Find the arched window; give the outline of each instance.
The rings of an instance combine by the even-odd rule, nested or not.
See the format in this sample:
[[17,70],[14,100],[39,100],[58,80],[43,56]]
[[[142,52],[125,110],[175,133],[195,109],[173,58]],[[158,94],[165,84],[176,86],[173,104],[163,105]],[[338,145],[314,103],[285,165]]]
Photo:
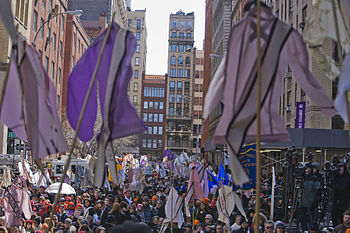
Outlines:
[[176,64],[176,60],[175,56],[171,56],[171,64],[174,65]]
[[185,59],[185,64],[187,64],[185,65],[190,64],[191,60],[189,56],[188,55]]
[[181,57],[178,57],[178,64],[181,65],[183,64],[183,57],[179,56]]

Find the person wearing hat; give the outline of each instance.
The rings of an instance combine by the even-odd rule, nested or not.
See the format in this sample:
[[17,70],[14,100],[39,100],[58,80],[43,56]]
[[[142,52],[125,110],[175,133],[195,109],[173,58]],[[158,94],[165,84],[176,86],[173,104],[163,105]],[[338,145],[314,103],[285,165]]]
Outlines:
[[317,200],[319,200],[318,196],[320,193],[321,186],[320,183],[317,178],[313,173],[313,167],[311,163],[306,163],[304,172],[303,181],[302,200],[300,212],[300,219],[301,227],[303,231],[308,231],[309,226],[315,221],[316,215],[316,210],[315,206],[317,205]]
[[350,188],[350,177],[346,167],[344,163],[339,163],[338,165],[338,169],[335,175],[334,181],[331,184],[331,186],[334,190],[332,216],[332,220],[333,226],[336,226],[342,223],[342,215],[348,207],[349,209],[350,207],[350,196],[349,192]]
[[279,221],[278,220],[275,224],[275,233],[285,233],[286,228],[283,222]]
[[35,231],[33,225],[33,221],[31,220],[26,220],[24,227],[25,232],[28,233],[34,233]]

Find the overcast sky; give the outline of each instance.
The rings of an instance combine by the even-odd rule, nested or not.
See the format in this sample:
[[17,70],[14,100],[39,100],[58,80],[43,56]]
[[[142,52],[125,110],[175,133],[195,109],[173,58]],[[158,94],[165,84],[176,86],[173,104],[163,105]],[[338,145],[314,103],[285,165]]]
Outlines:
[[147,45],[148,51],[146,65],[146,74],[158,74],[162,75],[167,73],[168,41],[169,17],[170,13],[175,13],[181,9],[186,13],[193,12],[195,13],[195,47],[198,49],[203,49],[204,30],[205,20],[205,0],[131,0],[131,6],[132,10],[145,9],[146,7],[146,25],[148,34]]

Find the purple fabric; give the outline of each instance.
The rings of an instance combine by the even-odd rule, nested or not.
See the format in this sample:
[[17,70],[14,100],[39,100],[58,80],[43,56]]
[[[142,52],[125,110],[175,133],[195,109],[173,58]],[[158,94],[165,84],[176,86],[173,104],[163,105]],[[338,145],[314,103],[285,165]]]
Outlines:
[[170,155],[171,151],[167,149],[167,150],[164,151],[164,153],[163,157],[166,157]]
[[[142,132],[146,129],[143,123],[137,115],[127,96],[127,87],[132,75],[131,60],[136,48],[136,41],[131,32],[128,32],[126,40],[126,49],[122,63],[119,69],[117,80],[115,86],[109,120],[111,131],[111,138],[115,139]],[[70,75],[68,80],[67,101],[67,115],[69,122],[73,129],[76,129],[79,116],[88,87],[95,68],[100,51],[102,46],[106,30],[97,37],[90,47],[80,59]],[[104,116],[103,110],[105,107],[104,105],[113,49],[116,37],[119,30],[119,25],[113,23],[109,39],[106,45],[105,49],[97,75],[96,80],[99,84],[99,95],[101,106],[102,116]],[[92,139],[94,135],[94,125],[97,113],[97,100],[96,81],[88,102],[85,114],[83,118],[82,125],[78,136],[83,141],[88,141]]]
[[[10,70],[1,115],[2,122],[10,128],[17,136],[23,140],[28,140],[31,147],[32,153],[34,159],[42,158],[51,154],[67,151],[68,147],[62,132],[60,121],[58,114],[56,90],[52,82],[47,75],[43,67],[39,56],[35,49],[28,45],[22,40],[18,47],[18,53],[22,56],[20,67],[23,89],[23,96],[20,96],[19,77],[13,56],[12,55]],[[28,135],[26,133],[25,126],[26,126]]]

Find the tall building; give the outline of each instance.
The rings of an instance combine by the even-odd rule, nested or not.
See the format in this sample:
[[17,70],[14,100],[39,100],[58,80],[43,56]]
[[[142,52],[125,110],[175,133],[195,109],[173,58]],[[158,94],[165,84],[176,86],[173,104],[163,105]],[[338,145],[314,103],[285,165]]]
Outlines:
[[134,11],[127,11],[127,28],[135,33],[136,41],[137,41],[136,50],[131,62],[133,71],[133,76],[129,84],[128,93],[130,100],[133,104],[135,108],[138,115],[141,116],[141,107],[142,85],[142,77],[145,73],[146,66],[147,44],[147,31],[145,19],[146,15],[146,10],[136,10]]
[[141,113],[143,121],[147,127],[147,131],[143,134],[140,135],[140,152],[139,150],[140,155],[147,155],[154,159],[161,159],[164,151],[165,145],[166,109],[165,111],[167,84],[167,75],[145,75],[142,79],[143,83],[143,89],[141,101],[142,105]]
[[166,103],[167,114],[166,125],[167,123],[166,136],[166,149],[170,149],[176,153],[180,153],[184,150],[188,152],[192,152],[192,116],[193,109],[192,105],[193,97],[194,60],[195,54],[195,49],[193,48],[194,40],[194,22],[195,18],[194,13],[186,13],[180,10],[174,14],[170,14],[169,31],[168,60],[168,73],[169,75],[167,83],[167,105]]
[[84,21],[87,20],[92,21],[90,20],[98,21],[100,16],[100,13],[105,13],[107,17],[107,23],[109,23],[112,15],[112,0],[69,0],[68,3],[68,9],[71,10],[80,9],[78,10],[83,10],[83,14],[80,19]]
[[201,148],[201,135],[202,121],[203,101],[204,103],[203,94],[203,86],[204,64],[204,51],[202,50],[196,50],[195,61],[195,70],[193,82],[193,128],[192,147],[193,145],[192,152],[194,154],[200,154]]

